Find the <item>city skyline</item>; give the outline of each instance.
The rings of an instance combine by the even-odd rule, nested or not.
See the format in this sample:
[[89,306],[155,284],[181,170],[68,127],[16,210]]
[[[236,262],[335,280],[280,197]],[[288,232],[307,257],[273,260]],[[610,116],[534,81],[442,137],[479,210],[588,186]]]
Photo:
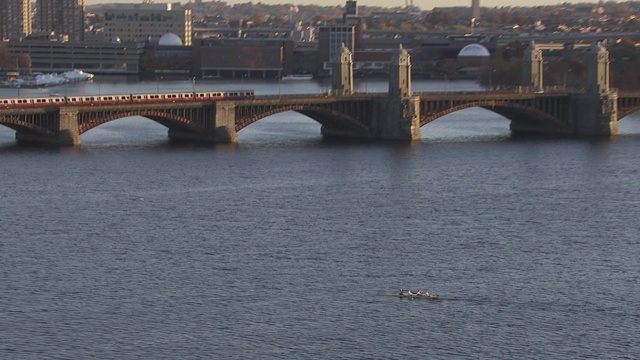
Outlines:
[[[514,7],[530,7],[544,5],[559,5],[563,3],[569,3],[573,4],[582,3],[592,3],[596,5],[597,1],[572,0],[528,0],[520,1],[516,4],[511,0],[480,0],[480,6],[489,8],[498,7],[505,7],[509,6]],[[281,0],[262,0],[261,3],[272,5],[283,4],[306,5],[333,6],[344,6],[345,0],[295,0],[291,1]],[[471,6],[471,0],[452,0],[444,4],[437,1],[429,0],[413,0],[413,4],[423,10],[429,10],[438,7]],[[389,7],[405,6],[406,0],[399,0],[393,3],[383,0],[359,0],[357,5],[364,6],[377,6],[391,8]],[[85,0],[85,5],[107,4],[118,3],[142,3],[142,0]],[[250,0],[224,0],[227,4],[231,5],[250,2]],[[170,3],[179,2],[183,4],[189,2],[184,0],[179,1],[171,0],[164,1],[160,0],[156,0],[157,3]]]

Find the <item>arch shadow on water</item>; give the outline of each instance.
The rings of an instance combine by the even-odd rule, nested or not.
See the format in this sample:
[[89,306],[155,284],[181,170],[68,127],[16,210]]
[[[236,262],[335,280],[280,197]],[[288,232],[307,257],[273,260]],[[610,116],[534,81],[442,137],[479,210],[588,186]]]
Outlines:
[[504,141],[511,140],[510,124],[510,120],[498,114],[488,110],[477,107],[473,107],[455,112],[444,116],[429,123],[421,128],[422,138],[423,142],[431,143],[452,142]]

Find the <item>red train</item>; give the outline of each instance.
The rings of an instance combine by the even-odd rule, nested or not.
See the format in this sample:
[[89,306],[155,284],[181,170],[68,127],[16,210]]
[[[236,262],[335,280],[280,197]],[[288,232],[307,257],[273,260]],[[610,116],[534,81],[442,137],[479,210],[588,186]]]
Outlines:
[[29,107],[55,106],[68,105],[89,105],[120,104],[170,102],[182,102],[190,100],[199,101],[234,100],[253,99],[255,95],[253,90],[237,90],[239,91],[195,92],[167,93],[127,94],[118,95],[114,94],[98,95],[76,95],[66,96],[52,95],[47,97],[37,98],[12,98],[0,99],[0,108]]

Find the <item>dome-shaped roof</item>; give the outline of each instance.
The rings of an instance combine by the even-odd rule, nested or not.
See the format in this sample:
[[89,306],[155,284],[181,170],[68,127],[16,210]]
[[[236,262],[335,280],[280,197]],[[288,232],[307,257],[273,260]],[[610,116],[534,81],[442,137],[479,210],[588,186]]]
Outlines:
[[480,44],[469,44],[460,50],[458,57],[486,57],[490,56],[490,53],[486,47]]
[[163,46],[182,46],[183,44],[181,39],[175,34],[171,33],[168,33],[164,35],[158,40],[158,45]]

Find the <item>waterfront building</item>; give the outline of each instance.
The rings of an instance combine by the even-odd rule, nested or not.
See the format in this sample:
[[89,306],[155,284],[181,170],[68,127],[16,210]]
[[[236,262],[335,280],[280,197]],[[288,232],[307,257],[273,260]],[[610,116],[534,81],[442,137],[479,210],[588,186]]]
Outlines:
[[162,3],[144,3],[142,4],[114,4],[105,11],[104,30],[104,36],[108,39],[119,39],[124,42],[133,41],[147,41],[153,43],[157,43],[161,37],[168,33],[176,34],[181,40],[184,46],[190,46],[192,43],[192,25],[191,10],[179,8],[174,9],[172,4]]
[[353,52],[355,48],[355,26],[341,25],[333,25],[331,26],[322,26],[318,28],[318,65],[316,70],[318,74],[327,75],[330,73],[334,59],[341,54],[343,46]]
[[32,33],[31,8],[31,0],[3,0],[3,4],[0,8],[0,41],[21,38],[27,36]]
[[141,75],[146,77],[153,76],[159,77],[170,76],[192,77],[197,76],[197,72],[194,66],[194,53],[193,46],[184,46],[180,38],[176,34],[169,33],[161,37],[157,43],[147,43],[141,61]]
[[294,42],[289,39],[219,39],[211,38],[196,41],[194,45],[195,58],[198,62],[195,66],[200,69],[202,77],[207,78],[227,77],[244,78],[277,78],[284,75],[293,73],[294,67],[293,55],[294,51]]
[[41,30],[50,33],[54,33],[69,41],[84,41],[84,0],[37,0],[37,27]]
[[82,42],[72,41],[64,42],[45,40],[29,40],[19,41],[9,41],[6,46],[13,57],[19,54],[29,54],[32,61],[32,71],[45,72],[61,72],[74,69],[78,69],[97,74],[138,74],[140,59],[143,53],[144,43],[93,42]]

